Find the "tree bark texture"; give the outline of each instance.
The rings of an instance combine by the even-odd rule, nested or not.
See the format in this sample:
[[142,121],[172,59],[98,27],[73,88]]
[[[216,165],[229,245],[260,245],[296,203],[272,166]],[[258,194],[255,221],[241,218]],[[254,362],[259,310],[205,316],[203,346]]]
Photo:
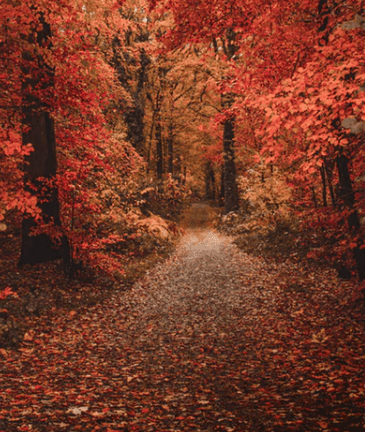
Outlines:
[[[47,223],[53,222],[55,226],[61,226],[58,192],[52,181],[57,171],[56,147],[54,125],[46,103],[33,94],[35,88],[41,89],[49,95],[54,85],[54,72],[46,65],[41,57],[26,51],[23,56],[23,76],[23,133],[22,140],[24,145],[31,143],[34,150],[24,160],[24,177],[25,189],[37,197],[43,221]],[[47,234],[32,235],[32,231],[37,225],[36,219],[28,216],[23,218],[22,227],[22,238],[21,253],[19,264],[30,264],[62,258],[67,258],[69,252],[67,238],[63,238],[61,246],[55,244]],[[40,23],[42,28],[30,37],[30,42],[41,47],[50,46],[49,39],[51,35],[50,25],[46,24],[41,14]]]
[[212,164],[209,160],[206,164],[205,169],[205,186],[206,192],[205,194],[207,199],[210,199],[215,200],[216,196],[216,181],[214,169]]
[[[136,75],[132,72],[136,65],[137,61],[134,56],[130,55],[127,50],[123,50],[123,44],[119,38],[115,37],[112,42],[113,56],[111,63],[116,71],[120,83],[130,96],[132,102],[124,103],[123,110],[123,115],[127,129],[126,137],[127,141],[131,143],[138,153],[142,154],[145,146],[145,137],[144,133],[145,121],[145,95],[144,97],[145,84],[148,78],[148,68],[150,60],[144,49],[141,48]],[[136,81],[137,84],[134,88],[131,84],[131,81]]]
[[224,213],[226,214],[232,211],[236,211],[239,207],[238,196],[238,192],[236,180],[236,167],[235,163],[234,140],[234,127],[235,121],[232,117],[225,120],[224,124],[223,141],[224,169]]
[[224,170],[225,172],[224,162],[221,167],[220,184],[219,201],[220,206],[224,206],[225,187],[224,178]]
[[164,173],[163,166],[163,160],[164,162],[163,153],[162,131],[162,122],[161,115],[160,111],[158,111],[156,117],[155,133],[156,145],[156,172],[158,180],[162,180],[163,174]]
[[168,173],[170,173],[173,177],[174,173],[174,127],[171,119],[169,126],[168,145]]
[[141,50],[140,57],[140,64],[138,72],[138,76],[137,85],[135,90],[129,89],[127,84],[123,86],[130,92],[133,101],[131,107],[125,109],[125,119],[127,127],[127,141],[132,143],[132,144],[139,154],[142,154],[145,146],[145,137],[144,133],[145,121],[144,122],[145,114],[145,99],[143,94],[146,81],[147,81],[147,69],[150,61],[144,50]]
[[[337,157],[336,161],[339,177],[339,188],[338,197],[341,204],[350,210],[347,220],[350,232],[352,232],[355,237],[360,227],[360,222],[358,213],[355,207],[355,196],[349,169],[349,160],[347,156],[342,154]],[[365,280],[365,249],[361,248],[365,245],[362,239],[361,241],[357,241],[357,245],[353,252],[356,263],[359,279],[361,281]]]

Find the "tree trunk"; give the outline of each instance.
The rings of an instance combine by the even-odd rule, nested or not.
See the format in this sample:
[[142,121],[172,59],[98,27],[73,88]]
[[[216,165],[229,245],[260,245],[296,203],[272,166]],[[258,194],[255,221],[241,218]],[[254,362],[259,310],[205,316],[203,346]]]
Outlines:
[[348,224],[350,229],[360,229],[360,224],[358,214],[354,207],[355,201],[355,197],[354,193],[348,165],[349,165],[349,160],[347,156],[342,154],[337,157],[336,161],[339,177],[339,186],[338,197],[344,206],[350,210],[350,213],[348,217]]
[[219,202],[220,206],[224,206],[225,187],[224,176],[224,162],[221,167],[221,178],[220,187]]
[[[349,209],[349,214],[347,218],[349,229],[353,233],[355,238],[360,226],[360,222],[358,214],[355,208],[355,196],[349,170],[349,158],[342,154],[338,156],[336,161],[339,175],[339,190],[338,197],[340,202]],[[365,249],[362,248],[363,244],[363,240],[357,240],[357,246],[353,249],[354,258],[356,263],[359,279],[361,281],[365,280]]]
[[330,165],[329,163],[326,159],[324,165],[328,183],[332,206],[335,207],[336,205],[336,199],[334,190],[333,185],[333,175],[334,161],[331,161]]
[[170,173],[173,177],[174,173],[174,127],[172,122],[172,118],[171,118],[169,126],[168,146],[168,173]]
[[[127,50],[123,52],[121,40],[116,36],[112,41],[111,45],[113,50],[113,56],[111,62],[117,74],[119,82],[131,97],[131,102],[124,104],[123,115],[126,126],[126,140],[131,143],[138,153],[142,155],[145,145],[145,136],[144,132],[145,122],[145,99],[144,94],[145,84],[148,79],[148,67],[151,61],[143,48],[140,52],[139,65],[135,75],[130,71],[135,67],[136,59],[130,56]],[[135,88],[131,84],[132,78],[137,84]]]
[[324,165],[322,165],[320,169],[321,176],[322,182],[322,201],[323,207],[327,207],[327,187],[326,174]]
[[158,180],[162,180],[163,174],[163,151],[162,132],[161,115],[159,111],[156,116],[155,134],[156,142],[156,172]]
[[[52,223],[56,226],[61,227],[60,214],[60,209],[57,189],[53,182],[57,169],[56,150],[54,124],[49,112],[49,108],[46,103],[42,102],[37,95],[31,94],[35,89],[42,90],[50,96],[54,86],[54,72],[46,65],[41,57],[26,51],[23,56],[23,105],[22,109],[23,117],[23,145],[32,144],[34,150],[25,158],[24,169],[24,177],[25,189],[33,195],[37,197],[43,222],[47,224]],[[30,264],[62,258],[66,259],[69,255],[69,248],[66,236],[62,240],[61,245],[56,245],[46,233],[32,235],[32,230],[38,225],[33,217],[23,217],[22,228],[22,236],[21,253],[19,264]],[[36,34],[29,37],[29,42],[33,45],[41,47],[50,46],[49,39],[51,35],[50,25],[46,24],[41,14],[40,20],[41,28],[37,30]]]
[[318,206],[316,195],[315,188],[313,187],[311,188],[312,194],[312,198],[314,206],[317,210]]
[[207,199],[211,200],[215,200],[216,196],[216,181],[214,169],[212,163],[208,160],[205,167],[205,188],[206,190],[205,195]]
[[238,192],[236,180],[236,171],[234,147],[234,126],[235,122],[234,118],[227,118],[224,123],[223,143],[224,169],[224,213],[226,214],[232,211],[236,211],[239,207],[238,202]]
[[[231,113],[226,112],[227,117],[224,122],[223,141],[224,178],[224,214],[238,210],[239,206],[238,191],[236,177],[236,170],[234,144],[235,134],[235,118]],[[225,54],[229,60],[233,60],[238,48],[235,42],[236,36],[234,29],[229,28],[226,33],[226,39],[223,43],[223,49]],[[229,111],[232,107],[234,100],[234,95],[231,93],[222,94],[221,102],[223,110]],[[224,81],[227,78],[223,78]]]
[[212,199],[215,200],[216,198],[216,181],[215,174],[213,166],[211,166],[210,175],[210,179],[212,187]]

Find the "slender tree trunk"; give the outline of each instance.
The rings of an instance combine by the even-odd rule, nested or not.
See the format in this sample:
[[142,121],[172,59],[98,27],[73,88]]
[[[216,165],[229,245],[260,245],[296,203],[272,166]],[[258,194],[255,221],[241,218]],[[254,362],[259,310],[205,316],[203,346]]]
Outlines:
[[[358,214],[355,208],[355,196],[349,170],[349,158],[342,154],[338,156],[336,161],[339,175],[339,200],[349,210],[349,214],[347,218],[349,229],[355,236],[360,228],[360,222]],[[357,245],[353,252],[357,267],[359,279],[361,281],[365,280],[365,249],[362,248],[363,244],[363,240],[358,240]]]
[[168,146],[168,171],[172,176],[174,173],[173,159],[174,155],[173,141],[172,137],[169,137]]
[[169,127],[168,146],[168,171],[172,176],[174,173],[174,162],[173,164],[174,158],[174,128],[173,123],[171,117]]
[[317,210],[318,206],[316,195],[315,188],[313,187],[311,188],[312,192],[312,197],[314,205]]
[[[139,66],[136,72],[135,81],[138,84],[134,87],[131,83],[131,75],[130,68],[135,66],[136,59],[129,56],[128,52],[123,52],[122,44],[119,37],[115,37],[112,41],[111,45],[113,52],[113,56],[111,62],[117,74],[119,82],[131,97],[131,102],[124,104],[123,116],[126,124],[126,138],[133,146],[139,154],[143,154],[146,139],[144,134],[145,120],[145,99],[144,94],[145,84],[148,78],[148,68],[150,60],[144,49],[141,49],[139,59]],[[130,41],[128,36],[126,42],[129,47]]]
[[224,206],[225,187],[224,174],[224,164],[222,164],[221,171],[221,175],[220,190],[219,201],[221,206]]
[[146,81],[147,83],[147,72],[150,60],[143,48],[140,53],[140,65],[138,73],[138,78],[136,90],[132,95],[133,101],[133,106],[130,111],[126,115],[128,131],[127,138],[138,152],[138,153],[142,154],[145,146],[145,136],[144,132],[145,122],[144,120],[145,116],[145,99],[143,95]]
[[216,184],[215,173],[213,167],[214,166],[211,166],[210,175],[210,179],[212,187],[212,199],[215,200],[216,198]]
[[161,115],[159,111],[156,116],[155,134],[156,144],[156,172],[158,180],[162,180],[163,174],[163,151],[162,132]]
[[360,229],[360,224],[358,214],[354,207],[355,201],[355,197],[352,182],[350,177],[349,166],[349,160],[347,156],[342,154],[337,157],[336,161],[339,177],[339,192],[338,194],[339,198],[345,207],[347,207],[350,211],[348,218],[349,229]]
[[211,174],[210,176],[211,166],[210,161],[207,161],[205,167],[205,195],[207,199],[211,199],[212,194],[211,181]]
[[[60,214],[60,209],[57,189],[53,182],[57,170],[56,147],[54,125],[46,103],[42,102],[37,95],[32,94],[36,88],[42,90],[50,95],[54,86],[54,72],[46,65],[41,57],[26,51],[23,56],[23,73],[24,77],[23,84],[23,133],[22,140],[24,145],[31,143],[34,150],[25,158],[24,169],[24,175],[25,189],[33,195],[37,197],[41,211],[41,215],[44,223],[52,223],[56,226],[61,227]],[[24,217],[22,225],[22,238],[21,253],[19,264],[31,264],[61,258],[68,259],[69,249],[67,238],[63,237],[61,245],[56,245],[46,233],[32,235],[32,230],[38,225],[34,217]],[[28,39],[32,45],[42,47],[50,47],[51,28],[40,15],[40,28]]]
[[321,166],[320,170],[322,182],[322,195],[323,207],[327,207],[327,187],[326,174],[324,165]]
[[208,160],[205,167],[205,184],[206,194],[205,194],[207,199],[211,199],[215,200],[216,196],[216,183],[214,169],[212,163]]
[[[158,180],[162,180],[163,175],[164,171],[164,157],[162,135],[162,118],[161,113],[162,101],[163,97],[161,94],[160,90],[158,90],[156,97],[155,103],[153,105],[153,111],[154,109],[153,116],[155,133],[154,133],[156,144],[156,173]],[[151,127],[151,134],[153,130]]]
[[[239,206],[238,191],[236,177],[236,169],[234,143],[235,139],[235,118],[231,113],[227,113],[227,117],[223,125],[223,149],[224,171],[224,214],[238,210]],[[235,42],[236,36],[235,31],[231,28],[227,30],[225,41],[223,41],[223,50],[228,59],[233,60],[238,48]],[[221,102],[223,110],[229,111],[233,105],[234,99],[234,94],[227,93],[222,95]]]
[[236,180],[236,167],[235,163],[234,140],[234,132],[235,118],[230,118],[225,120],[224,126],[223,141],[224,163],[224,213],[226,214],[232,211],[236,211],[239,207],[238,202],[238,192]]
[[325,162],[324,166],[327,178],[328,185],[331,199],[332,206],[335,207],[336,205],[336,199],[333,184],[333,172],[334,164],[331,160],[331,164],[330,166],[327,160],[325,160]]

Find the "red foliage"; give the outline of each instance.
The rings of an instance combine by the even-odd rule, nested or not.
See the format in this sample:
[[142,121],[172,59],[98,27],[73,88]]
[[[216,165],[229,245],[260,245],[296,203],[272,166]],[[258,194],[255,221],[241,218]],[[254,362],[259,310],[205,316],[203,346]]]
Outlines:
[[[350,238],[348,242],[335,243],[344,253],[356,243],[361,244],[363,236],[362,228],[351,234],[347,223],[337,224],[335,220],[346,221],[349,211],[356,211],[360,221],[365,212],[363,187],[365,167],[362,141],[365,128],[365,107],[363,47],[364,43],[364,18],[359,15],[363,10],[365,1],[355,0],[339,3],[331,1],[276,1],[217,0],[212,3],[200,1],[151,2],[153,6],[172,13],[175,20],[175,26],[164,38],[167,47],[190,43],[205,43],[213,49],[213,39],[232,40],[237,48],[234,60],[225,64],[225,77],[220,86],[223,92],[234,92],[236,96],[234,108],[237,118],[239,135],[236,142],[244,147],[239,153],[246,167],[262,161],[270,165],[274,164],[287,175],[288,182],[294,186],[293,196],[304,204],[305,211],[309,210],[316,215],[312,220],[321,220],[322,207],[332,204],[332,211],[337,216],[330,219],[333,225],[324,227],[320,221],[314,225],[316,229],[328,229],[326,236],[336,239]],[[338,171],[338,157],[347,157],[354,191],[354,205],[345,202],[335,190],[343,187],[344,181]],[[306,212],[300,216],[305,221]]]
[[[42,196],[35,197],[24,191],[22,165],[23,157],[33,150],[29,144],[22,142],[22,97],[25,84],[30,77],[37,77],[37,85],[26,89],[28,98],[36,98],[50,113],[55,121],[58,162],[58,174],[54,180],[38,179],[45,184],[53,183],[58,187],[61,204],[62,232],[51,225],[40,224],[37,232],[46,232],[56,240],[66,233],[75,250],[83,251],[86,256],[98,251],[103,246],[98,239],[101,221],[98,217],[104,210],[105,202],[101,197],[105,189],[115,189],[123,186],[123,179],[137,170],[142,162],[131,146],[124,142],[119,133],[111,128],[114,121],[116,100],[129,98],[117,83],[113,70],[109,64],[112,37],[125,31],[125,24],[117,9],[123,2],[111,0],[86,5],[81,1],[52,1],[34,0],[30,2],[2,2],[0,6],[0,24],[2,39],[0,46],[2,61],[0,65],[0,86],[9,89],[0,95],[0,114],[2,121],[0,132],[0,166],[1,170],[0,185],[1,193],[0,219],[6,217],[12,209],[18,209],[22,214],[41,215],[36,203],[44,200]],[[41,21],[50,26],[52,34],[51,45],[42,43],[32,44],[31,34],[36,31]],[[49,75],[44,70],[53,71]]]

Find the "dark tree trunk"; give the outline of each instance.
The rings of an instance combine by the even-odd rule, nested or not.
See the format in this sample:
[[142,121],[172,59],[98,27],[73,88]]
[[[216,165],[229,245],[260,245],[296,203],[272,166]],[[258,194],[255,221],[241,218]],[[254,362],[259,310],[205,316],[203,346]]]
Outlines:
[[[128,88],[129,84],[123,83],[125,88],[131,93],[132,99],[132,106],[125,111],[125,119],[127,127],[127,140],[131,143],[138,153],[142,154],[145,146],[145,139],[144,130],[145,124],[144,120],[145,114],[145,99],[143,95],[144,87],[147,80],[147,69],[150,61],[144,50],[141,50],[140,57],[140,66],[138,72],[138,77],[136,89],[133,91]],[[129,80],[126,81],[129,83]]]
[[315,188],[313,187],[311,188],[312,192],[312,198],[314,205],[317,210],[318,206],[316,195]]
[[[234,145],[235,123],[235,117],[228,111],[232,108],[234,100],[234,95],[228,92],[221,95],[221,102],[222,110],[226,113],[227,117],[223,124],[223,161],[221,181],[220,204],[222,204],[222,200],[224,200],[224,214],[237,210],[239,206],[238,191],[236,179],[236,171]],[[228,28],[224,37],[221,37],[221,41],[223,52],[228,60],[233,60],[238,49],[238,45],[236,43],[236,34],[233,28]],[[213,39],[213,44],[216,55],[219,55],[220,50],[216,39]],[[228,77],[222,77],[222,84],[226,81]]]
[[156,144],[156,172],[158,180],[162,180],[163,174],[163,151],[162,132],[161,115],[159,111],[158,112],[156,116],[155,134]]
[[[349,170],[349,158],[342,154],[337,157],[336,161],[339,177],[339,190],[338,197],[343,206],[350,210],[347,220],[350,231],[354,233],[355,236],[360,227],[360,222],[358,214],[355,208],[355,196]],[[361,281],[365,280],[365,249],[362,248],[363,244],[362,240],[357,241],[357,245],[353,252],[356,263],[359,279]]]
[[336,161],[339,177],[339,186],[338,197],[342,204],[350,210],[350,213],[348,217],[348,224],[350,229],[360,229],[360,224],[358,214],[354,207],[355,201],[355,197],[352,183],[349,170],[349,161],[348,157],[342,154],[338,156]]
[[207,199],[210,199],[215,200],[216,196],[216,185],[215,174],[213,166],[211,162],[207,161],[205,168],[205,186],[206,192],[205,194]]
[[326,174],[324,165],[321,166],[320,170],[322,182],[322,196],[323,206],[326,207],[327,207],[327,187]]
[[222,164],[221,169],[221,178],[220,187],[219,202],[221,206],[224,206],[225,187],[224,176],[224,164]]
[[[238,210],[239,206],[238,191],[236,177],[236,169],[234,145],[235,137],[235,117],[231,114],[227,112],[227,117],[224,122],[223,141],[224,178],[224,214]],[[226,39],[223,44],[223,49],[225,54],[229,60],[233,60],[238,48],[235,42],[236,38],[235,30],[229,28],[226,33]],[[234,100],[234,95],[229,93],[223,94],[221,101],[223,110],[231,110]]]
[[334,190],[333,185],[333,177],[334,161],[331,161],[329,164],[328,160],[326,160],[324,166],[328,182],[328,184],[331,200],[332,206],[335,207],[336,205],[336,199]]
[[234,125],[235,123],[234,118],[227,118],[224,123],[223,141],[224,171],[224,213],[226,214],[232,211],[236,211],[239,207],[238,200],[238,192],[236,180],[236,167],[235,163],[234,140]]
[[[127,103],[125,101],[122,111],[126,126],[126,140],[131,143],[138,153],[142,154],[145,146],[145,137],[144,133],[145,121],[145,99],[144,94],[145,84],[148,78],[148,68],[150,60],[144,49],[141,49],[137,68],[137,61],[135,57],[130,55],[128,50],[123,50],[121,40],[116,36],[112,41],[113,56],[111,63],[117,73],[118,79],[120,83],[130,96],[132,100]],[[138,39],[142,41],[148,40],[147,35],[140,35]],[[128,34],[125,42],[128,47],[130,44],[130,40]],[[138,83],[134,88],[131,84],[132,81]],[[131,72],[136,69],[136,74]]]
[[[37,95],[32,94],[35,89],[41,89],[50,96],[54,85],[54,72],[45,64],[40,56],[27,52],[23,56],[23,72],[24,76],[23,85],[23,133],[22,140],[24,145],[31,143],[34,150],[25,158],[24,169],[24,176],[25,188],[28,192],[37,197],[41,211],[41,216],[44,223],[52,223],[56,226],[61,226],[58,192],[52,181],[56,175],[57,167],[56,150],[54,124],[49,112],[47,104],[40,100]],[[20,265],[29,264],[63,258],[67,260],[69,249],[67,240],[64,236],[61,245],[56,245],[47,234],[32,235],[32,230],[38,225],[34,217],[24,217],[22,225],[22,239]],[[46,24],[41,14],[40,23],[42,29],[37,29],[36,35],[30,37],[31,44],[42,46],[50,46],[49,39],[51,35],[50,25]]]
[[171,119],[169,126],[168,146],[168,171],[172,176],[174,173],[174,162],[173,164],[174,158],[174,129],[173,124]]
[[151,158],[151,152],[153,139],[155,127],[156,110],[153,111],[152,121],[150,129],[149,138],[149,142],[147,152],[147,174],[148,174],[150,170]]
[[210,174],[210,179],[212,187],[212,199],[215,200],[216,198],[216,184],[215,173],[213,167],[211,167]]

